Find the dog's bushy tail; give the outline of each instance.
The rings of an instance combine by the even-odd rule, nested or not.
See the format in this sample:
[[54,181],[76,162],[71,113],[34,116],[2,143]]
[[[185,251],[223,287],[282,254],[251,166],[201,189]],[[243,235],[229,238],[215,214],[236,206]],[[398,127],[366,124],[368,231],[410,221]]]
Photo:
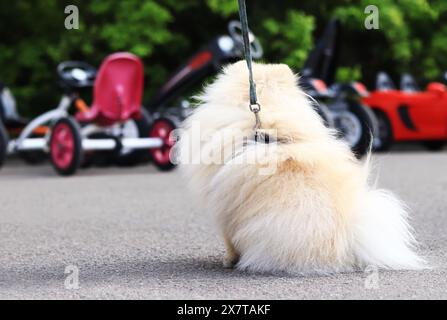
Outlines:
[[408,222],[408,213],[403,203],[390,192],[385,190],[368,190],[366,196],[366,203],[362,204],[355,226],[355,237],[354,250],[360,266],[365,267],[371,265],[385,269],[422,269],[428,267],[424,259],[418,256],[415,251],[417,243],[413,235],[413,231]]

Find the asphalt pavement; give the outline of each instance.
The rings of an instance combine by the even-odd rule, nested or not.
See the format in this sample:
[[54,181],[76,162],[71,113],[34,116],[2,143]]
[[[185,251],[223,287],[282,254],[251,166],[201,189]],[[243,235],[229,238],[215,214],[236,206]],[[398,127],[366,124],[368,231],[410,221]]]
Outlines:
[[420,151],[402,151],[373,156],[376,169],[380,174],[379,184],[394,191],[410,205],[412,222],[421,243],[420,253],[429,260],[433,269],[421,271],[369,271],[325,276],[297,277],[269,274],[255,274],[224,269],[221,264],[224,249],[211,218],[195,207],[178,172],[161,173],[151,166],[132,168],[93,168],[82,171],[74,178],[59,178],[48,165],[28,166],[17,160],[10,160],[0,172],[0,299],[412,299],[419,298],[436,299],[447,299],[447,152],[431,153]]

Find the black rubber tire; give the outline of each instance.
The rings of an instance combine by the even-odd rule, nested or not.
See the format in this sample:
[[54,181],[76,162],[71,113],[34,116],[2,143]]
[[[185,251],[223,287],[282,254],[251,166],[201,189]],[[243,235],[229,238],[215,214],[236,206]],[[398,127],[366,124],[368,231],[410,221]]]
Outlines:
[[83,158],[81,162],[80,167],[82,169],[87,169],[93,166],[94,164],[94,152],[92,151],[88,151],[90,152],[84,152],[83,154]]
[[372,140],[376,132],[377,122],[373,113],[368,110],[367,107],[357,102],[349,101],[347,104],[348,109],[345,111],[350,113],[359,120],[361,128],[361,135],[357,143],[351,146],[351,149],[357,158],[361,158],[367,154],[370,150],[372,144]]
[[[83,157],[81,130],[79,125],[73,118],[69,117],[65,117],[60,119],[56,122],[52,128],[49,144],[50,148],[50,160],[53,167],[61,176],[69,176],[74,175],[79,168],[81,164]],[[63,124],[67,125],[73,136],[74,148],[73,157],[69,165],[65,168],[59,167],[55,161],[53,157],[53,153],[51,149],[55,130],[58,126]]]
[[377,135],[380,140],[379,144],[374,143],[374,151],[383,152],[389,150],[393,142],[393,135],[392,126],[388,116],[383,112],[375,109],[374,113],[377,119],[378,125],[378,130]]
[[319,114],[322,119],[325,126],[329,128],[334,128],[335,125],[334,124],[330,110],[325,104],[319,103],[320,104],[316,104],[314,108],[317,113]]
[[[115,159],[115,162],[118,166],[129,167],[133,166],[150,161],[150,155],[148,150],[142,149],[137,149],[139,150],[134,150],[126,154],[118,154]],[[142,138],[147,138],[150,132],[151,128],[152,119],[148,112],[142,107],[141,114],[141,118],[134,121],[138,129],[139,137]]]
[[[152,156],[151,158],[153,163],[159,170],[164,171],[168,171],[173,170],[176,166],[176,164],[175,164],[170,161],[161,163],[157,161],[156,157]],[[166,118],[159,118],[153,122],[149,136],[151,137],[155,137],[157,135],[154,135],[153,131],[155,127],[156,127],[158,123],[165,123],[169,126],[174,130],[178,127],[177,126],[174,121],[171,120]],[[151,148],[151,154],[153,150]]]
[[0,120],[0,168],[1,168],[3,164],[6,157],[7,152],[7,148],[9,139],[8,140],[8,135],[4,126],[2,122]]
[[434,140],[432,141],[426,141],[422,142],[423,146],[428,150],[434,152],[438,152],[442,150],[446,144],[446,141]]

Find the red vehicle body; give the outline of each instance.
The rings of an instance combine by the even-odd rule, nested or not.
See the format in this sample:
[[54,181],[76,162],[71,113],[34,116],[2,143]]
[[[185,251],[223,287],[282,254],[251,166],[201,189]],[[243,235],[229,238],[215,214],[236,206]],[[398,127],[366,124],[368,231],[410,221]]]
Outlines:
[[362,102],[370,107],[374,111],[377,116],[379,124],[379,144],[378,149],[387,149],[393,141],[422,141],[431,149],[440,149],[447,140],[447,90],[445,85],[441,83],[433,82],[427,86],[426,91],[417,91],[415,87],[402,90],[398,90],[390,86],[387,88],[380,88],[362,99]]

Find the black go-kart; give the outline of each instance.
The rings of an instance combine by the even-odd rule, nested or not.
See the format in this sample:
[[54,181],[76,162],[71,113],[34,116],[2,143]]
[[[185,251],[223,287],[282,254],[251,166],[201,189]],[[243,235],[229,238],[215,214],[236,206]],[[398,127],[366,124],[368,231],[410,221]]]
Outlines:
[[327,122],[329,126],[333,126],[339,133],[340,137],[346,140],[357,157],[363,157],[371,148],[374,136],[378,133],[378,126],[376,118],[373,112],[366,106],[361,103],[360,99],[369,93],[361,83],[355,82],[343,84],[335,83],[335,73],[337,68],[340,42],[340,31],[341,27],[339,21],[333,19],[328,25],[321,39],[318,41],[316,46],[309,56],[302,71],[301,85],[307,90],[307,92],[319,102],[320,106],[330,113],[330,121]]
[[[184,120],[192,111],[190,103],[187,98],[189,90],[202,83],[208,78],[218,73],[225,64],[236,62],[244,57],[244,50],[240,21],[231,21],[228,25],[228,34],[219,36],[215,38],[203,47],[171,75],[166,83],[162,86],[151,100],[146,104],[146,108],[152,117],[162,117],[170,119],[174,122],[178,123]],[[260,59],[263,55],[263,50],[261,44],[254,34],[250,31],[250,40],[252,55],[254,59]]]
[[[191,57],[169,77],[166,82],[146,104],[144,115],[151,128],[151,134],[159,135],[167,130],[179,127],[182,121],[187,118],[193,109],[190,102],[187,98],[190,94],[190,90],[202,83],[209,77],[218,73],[221,69],[223,65],[240,60],[244,57],[243,42],[241,30],[241,26],[239,21],[231,21],[228,25],[228,34],[216,37]],[[258,59],[262,57],[263,53],[262,47],[255,35],[250,32],[250,42],[253,58]],[[147,160],[140,154],[136,153],[132,153],[121,163],[130,164]],[[149,153],[153,160],[162,161],[169,161],[168,156],[153,148]],[[153,125],[157,119],[163,121],[164,126]],[[138,130],[144,130],[144,124],[137,124]]]

